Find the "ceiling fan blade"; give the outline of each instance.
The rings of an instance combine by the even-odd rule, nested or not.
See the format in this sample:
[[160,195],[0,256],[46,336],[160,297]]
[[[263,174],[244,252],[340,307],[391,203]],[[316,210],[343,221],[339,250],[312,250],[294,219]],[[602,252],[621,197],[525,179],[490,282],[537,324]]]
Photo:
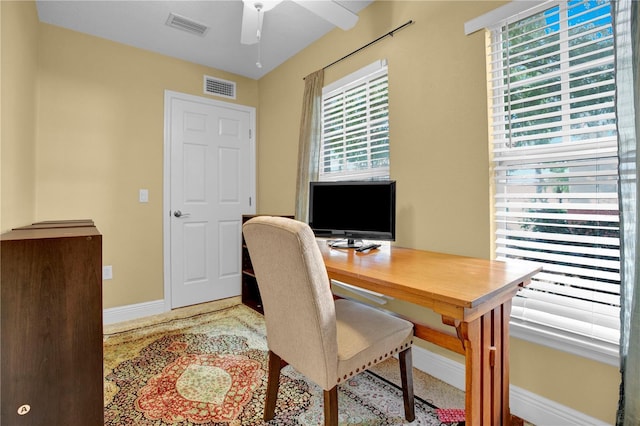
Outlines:
[[351,29],[358,22],[358,15],[352,12],[343,6],[331,0],[293,0],[294,2],[312,12],[336,26],[344,30]]
[[259,27],[260,22],[259,18],[260,12],[249,2],[243,2],[244,5],[242,18],[241,39],[241,43],[248,45],[258,43],[258,30],[262,30]]

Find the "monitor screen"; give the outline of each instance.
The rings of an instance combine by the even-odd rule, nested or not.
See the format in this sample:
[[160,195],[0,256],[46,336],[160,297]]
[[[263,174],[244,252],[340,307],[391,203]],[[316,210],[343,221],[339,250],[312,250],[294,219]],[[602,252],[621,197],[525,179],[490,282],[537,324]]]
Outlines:
[[395,241],[396,189],[395,181],[348,181],[326,182],[311,182],[309,196],[309,224],[316,236],[348,239],[349,246],[353,246],[355,240],[364,239]]

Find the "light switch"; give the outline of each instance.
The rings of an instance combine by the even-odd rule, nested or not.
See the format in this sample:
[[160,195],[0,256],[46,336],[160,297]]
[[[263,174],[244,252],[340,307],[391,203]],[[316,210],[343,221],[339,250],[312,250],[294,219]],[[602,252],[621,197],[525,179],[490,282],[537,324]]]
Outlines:
[[139,202],[142,203],[146,203],[150,200],[149,199],[148,189],[140,189],[139,192]]

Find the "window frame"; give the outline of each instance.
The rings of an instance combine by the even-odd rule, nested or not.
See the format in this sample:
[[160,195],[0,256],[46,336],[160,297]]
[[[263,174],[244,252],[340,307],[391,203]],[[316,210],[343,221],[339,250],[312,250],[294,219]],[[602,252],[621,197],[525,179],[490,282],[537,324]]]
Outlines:
[[[511,336],[584,357],[615,366],[619,365],[619,345],[608,342],[595,340],[586,336],[582,336],[552,327],[525,321],[511,317]],[[491,34],[492,30],[500,27],[509,22],[516,22],[546,10],[559,6],[563,2],[553,1],[545,1],[534,4],[527,2],[513,2],[466,23],[464,28],[467,35],[485,27],[486,33],[488,61],[491,61],[493,53],[491,49],[492,38]],[[492,200],[496,193],[496,188],[494,167],[492,131],[490,126],[490,145],[492,184],[491,192]],[[497,221],[495,208],[492,212],[491,226],[492,236],[497,232]],[[496,249],[497,245],[492,239],[492,257],[497,258]],[[492,111],[491,101],[493,94],[488,92],[489,111]],[[491,71],[489,66],[488,73],[491,79]]]
[[[387,61],[383,59],[374,62],[334,82],[323,87],[322,102],[323,109],[322,114],[321,139],[319,159],[318,177],[318,181],[363,180],[389,179],[389,161],[385,167],[372,168],[370,162],[368,168],[356,170],[348,170],[346,169],[335,172],[323,172],[323,164],[325,153],[325,101],[329,98],[333,97],[341,93],[345,93],[354,88],[378,79],[382,76],[385,76],[387,82],[386,105],[386,123],[387,127],[386,136],[387,141],[386,145],[387,155],[390,159],[389,129],[388,131],[389,115],[388,72]],[[367,142],[368,160],[371,160],[371,146],[370,129],[371,121],[367,121],[366,127],[367,135]],[[370,112],[370,105],[367,105],[367,112]],[[369,93],[369,88],[367,88],[367,97]]]

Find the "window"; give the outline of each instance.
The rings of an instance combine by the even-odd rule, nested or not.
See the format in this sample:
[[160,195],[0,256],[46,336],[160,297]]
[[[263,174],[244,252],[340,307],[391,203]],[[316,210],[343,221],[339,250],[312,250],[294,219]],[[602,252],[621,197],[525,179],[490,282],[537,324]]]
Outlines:
[[322,112],[322,137],[320,157],[319,180],[346,180],[389,179],[389,157],[388,90],[387,67],[385,61],[379,61],[323,89]]
[[617,183],[617,142],[614,95],[615,90],[614,47],[610,3],[600,0],[544,3],[545,4],[490,29],[489,76],[490,125],[493,176],[495,253],[498,260],[526,260],[540,263],[544,268],[527,288],[521,290],[513,302],[512,329],[515,335],[537,336],[533,340],[614,364],[619,340],[619,285],[620,281],[618,192]]

